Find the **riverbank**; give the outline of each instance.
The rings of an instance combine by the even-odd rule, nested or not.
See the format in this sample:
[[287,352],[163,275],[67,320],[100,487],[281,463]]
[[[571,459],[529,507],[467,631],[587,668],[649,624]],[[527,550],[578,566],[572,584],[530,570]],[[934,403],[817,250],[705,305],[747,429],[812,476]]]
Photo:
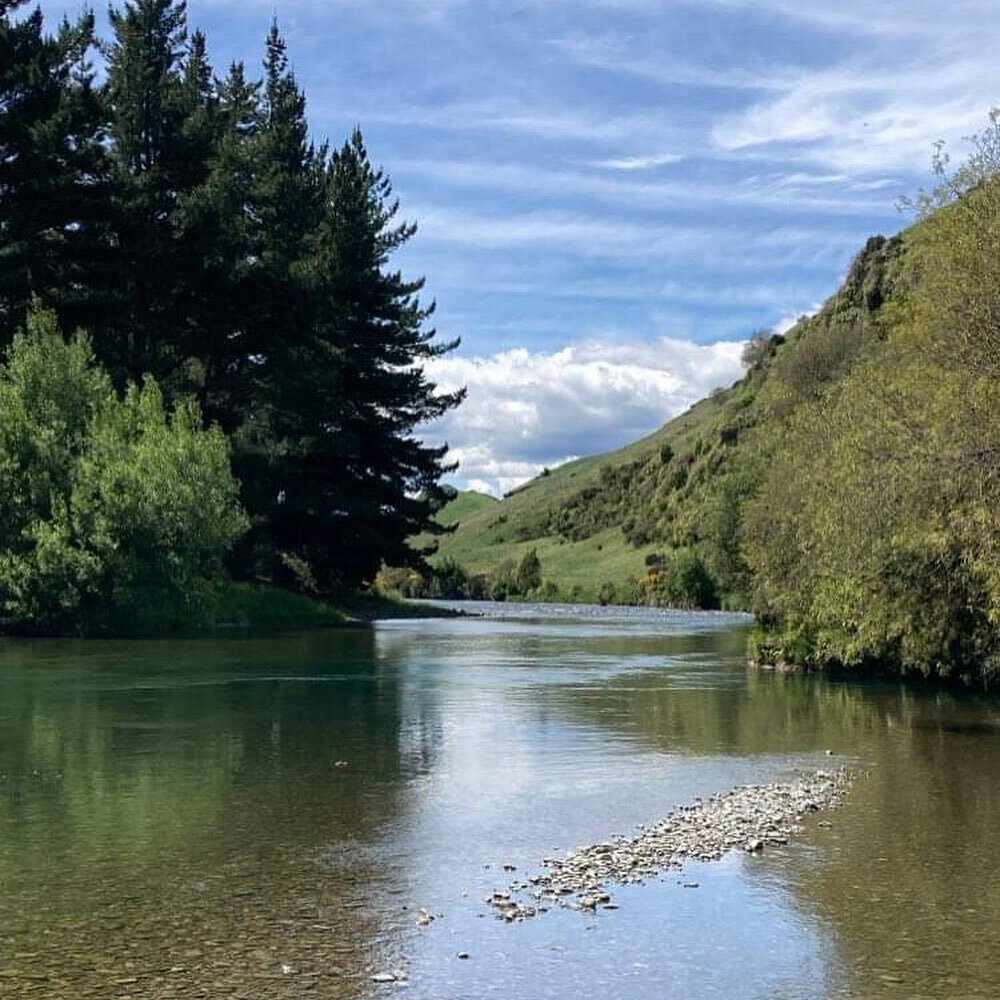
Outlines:
[[373,591],[343,595],[330,602],[273,587],[233,583],[224,588],[216,614],[214,628],[238,628],[268,630],[299,628],[340,628],[365,627],[379,620],[464,617],[461,611],[388,596]]
[[366,628],[376,621],[430,618],[454,618],[466,616],[459,610],[367,592],[344,595],[329,601],[270,586],[240,582],[227,582],[203,605],[190,608],[139,608],[71,630],[35,627],[29,624],[0,621],[0,635],[39,638],[87,637],[92,638],[148,638],[209,635],[214,633],[235,631],[266,632],[331,628]]

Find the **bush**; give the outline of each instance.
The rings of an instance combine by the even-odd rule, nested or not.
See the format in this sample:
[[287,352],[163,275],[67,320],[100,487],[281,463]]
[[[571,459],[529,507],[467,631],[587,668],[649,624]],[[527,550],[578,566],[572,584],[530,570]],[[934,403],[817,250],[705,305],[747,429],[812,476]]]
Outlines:
[[651,567],[642,586],[645,600],[653,605],[685,608],[714,609],[719,607],[719,596],[716,581],[698,553],[689,548],[680,548],[659,564]]
[[516,573],[515,581],[518,594],[525,596],[540,587],[542,582],[541,564],[535,549],[531,549],[524,555],[519,564]]
[[168,414],[159,387],[150,379],[119,397],[105,372],[96,365],[88,339],[80,334],[65,342],[51,313],[36,310],[29,318],[27,333],[16,335],[0,372],[0,473],[6,486],[0,497],[0,608],[16,626],[40,630],[119,631],[155,629],[211,619],[213,598],[224,575],[222,558],[247,525],[237,500],[238,486],[230,471],[228,443],[219,429],[202,430],[199,410],[192,404],[181,404]]
[[467,596],[468,592],[469,578],[464,568],[454,559],[446,556],[434,570],[431,582],[430,596],[451,599],[461,599]]

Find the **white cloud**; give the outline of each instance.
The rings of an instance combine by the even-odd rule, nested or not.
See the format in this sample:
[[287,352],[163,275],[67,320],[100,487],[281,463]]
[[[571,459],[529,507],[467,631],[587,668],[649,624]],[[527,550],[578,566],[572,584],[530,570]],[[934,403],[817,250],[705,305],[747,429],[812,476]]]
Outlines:
[[717,118],[710,137],[722,152],[791,164],[816,164],[854,178],[871,172],[927,170],[932,144],[939,139],[953,141],[983,127],[987,110],[1000,94],[1000,69],[988,48],[981,45],[966,23],[964,33],[954,34],[946,28],[925,44],[895,39],[890,51],[877,46],[862,57],[854,57],[826,67],[802,69],[782,87],[762,99]]
[[712,388],[733,382],[740,374],[741,341],[722,341],[708,346],[666,337],[650,342],[605,343],[587,342],[547,353],[520,348],[486,357],[444,357],[427,364],[428,376],[444,390],[467,386],[469,395],[462,406],[425,430],[427,441],[449,442],[453,457],[461,462],[457,482],[499,495],[543,471],[577,456],[608,451],[644,436],[707,394]]
[[594,166],[609,169],[629,172],[647,170],[659,166],[674,164],[682,161],[684,157],[680,154],[670,153],[661,153],[650,155],[643,155],[620,158],[614,158],[595,161]]

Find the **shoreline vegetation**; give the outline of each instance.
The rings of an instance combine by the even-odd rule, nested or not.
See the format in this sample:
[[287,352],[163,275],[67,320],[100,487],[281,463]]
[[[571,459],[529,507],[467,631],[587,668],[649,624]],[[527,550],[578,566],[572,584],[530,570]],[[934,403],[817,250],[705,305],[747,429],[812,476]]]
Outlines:
[[296,593],[277,587],[247,583],[228,583],[215,593],[209,605],[195,613],[150,613],[125,616],[104,628],[97,628],[85,633],[71,630],[39,629],[33,625],[0,620],[0,636],[40,638],[163,638],[235,633],[281,632],[314,629],[365,628],[378,621],[402,620],[420,618],[447,618],[466,617],[463,611],[370,592],[342,595],[333,601]]
[[327,624],[402,612],[402,606],[355,594],[577,602],[751,611],[757,619],[750,659],[846,673],[926,677],[987,688],[1000,676],[1000,141],[1000,110],[971,142],[970,158],[956,169],[938,147],[932,187],[908,204],[915,222],[895,236],[869,238],[834,296],[783,334],[759,330],[745,342],[744,377],[628,448],[546,470],[499,501],[447,488],[448,448],[424,444],[417,431],[462,404],[465,392],[438,392],[424,366],[458,347],[429,326],[435,306],[422,304],[423,278],[405,278],[393,261],[418,228],[402,218],[389,177],[372,161],[359,128],[338,147],[311,142],[305,102],[276,23],[267,34],[259,79],[238,61],[219,79],[181,0],[129,0],[110,12],[110,38],[98,39],[92,12],[46,32],[42,14],[15,0],[0,10],[0,478],[0,617],[10,630],[43,634],[130,635],[239,625]]
[[[440,476],[451,470],[446,447],[428,446],[414,431],[460,404],[465,392],[441,392],[425,377],[425,363],[456,348],[428,324],[435,307],[420,302],[424,279],[403,276],[394,256],[417,232],[404,218],[388,176],[372,162],[359,128],[340,145],[311,139],[305,102],[276,22],[267,34],[258,75],[238,60],[220,77],[209,61],[207,36],[189,28],[184,0],[127,0],[109,11],[109,37],[98,38],[92,11],[47,30],[41,10],[16,0],[0,7],[0,478],[0,617],[11,631],[84,635],[155,634],[228,623],[340,622],[385,561],[423,566],[423,556],[406,544],[409,536],[439,531],[432,517],[445,498]],[[265,597],[242,585],[260,581],[273,588]],[[369,600],[358,604],[353,616],[375,615]]]

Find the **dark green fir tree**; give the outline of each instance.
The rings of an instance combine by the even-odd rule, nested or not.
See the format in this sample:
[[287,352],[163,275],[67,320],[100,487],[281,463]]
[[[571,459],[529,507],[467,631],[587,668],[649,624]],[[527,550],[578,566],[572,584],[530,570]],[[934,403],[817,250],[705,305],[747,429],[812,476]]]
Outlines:
[[105,307],[100,294],[110,277],[109,176],[101,102],[94,86],[89,57],[95,45],[93,16],[85,15],[75,22],[64,21],[55,34],[46,34],[39,8],[21,19],[15,16],[22,0],[0,0],[0,340],[7,343],[24,320],[33,297],[56,309],[68,325],[88,324]]

